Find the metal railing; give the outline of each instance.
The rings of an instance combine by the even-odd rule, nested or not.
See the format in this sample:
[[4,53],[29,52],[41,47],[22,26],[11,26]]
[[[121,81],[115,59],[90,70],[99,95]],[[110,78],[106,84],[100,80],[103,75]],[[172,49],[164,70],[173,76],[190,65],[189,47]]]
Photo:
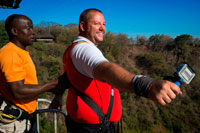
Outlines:
[[51,104],[51,101],[46,99],[39,98],[37,102],[37,108],[36,113],[37,121],[37,127],[38,133],[40,132],[39,127],[40,123],[39,122],[39,114],[41,113],[45,113],[50,112],[54,113],[54,133],[57,133],[57,113],[61,113],[66,119],[67,114],[63,111],[58,109],[40,109],[38,108],[39,106],[39,102],[43,102],[49,104]]

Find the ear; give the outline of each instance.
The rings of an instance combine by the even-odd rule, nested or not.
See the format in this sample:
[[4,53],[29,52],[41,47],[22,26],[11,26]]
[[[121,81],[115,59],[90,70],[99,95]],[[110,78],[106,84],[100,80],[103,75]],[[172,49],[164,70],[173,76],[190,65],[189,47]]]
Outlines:
[[11,34],[15,36],[17,36],[18,33],[16,28],[12,28],[11,30]]
[[80,27],[81,31],[86,31],[87,27],[84,21],[81,21],[80,23]]

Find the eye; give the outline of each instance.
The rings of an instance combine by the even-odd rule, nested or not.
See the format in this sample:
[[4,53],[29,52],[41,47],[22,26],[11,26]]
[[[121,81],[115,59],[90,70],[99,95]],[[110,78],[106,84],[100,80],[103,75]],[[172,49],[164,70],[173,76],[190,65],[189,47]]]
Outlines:
[[33,30],[33,27],[29,27],[31,26],[27,27],[28,30]]
[[32,28],[29,27],[26,29],[30,30]]

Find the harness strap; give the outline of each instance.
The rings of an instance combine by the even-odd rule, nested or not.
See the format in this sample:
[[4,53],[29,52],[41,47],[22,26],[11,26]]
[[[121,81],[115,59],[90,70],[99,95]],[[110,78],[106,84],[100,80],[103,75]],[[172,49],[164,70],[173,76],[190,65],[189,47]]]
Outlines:
[[27,112],[23,110],[9,101],[4,99],[0,97],[0,119],[2,122],[9,123],[14,122],[16,120],[21,120],[28,119],[31,115]]
[[81,92],[75,88],[74,89],[76,92],[78,96],[80,96],[83,101],[87,104],[88,104],[88,105],[99,117],[99,118],[102,122],[103,123],[106,121],[108,121],[111,115],[112,110],[114,101],[114,90],[115,89],[111,88],[111,94],[109,106],[107,112],[107,114],[104,113],[95,102],[91,99],[85,94]]

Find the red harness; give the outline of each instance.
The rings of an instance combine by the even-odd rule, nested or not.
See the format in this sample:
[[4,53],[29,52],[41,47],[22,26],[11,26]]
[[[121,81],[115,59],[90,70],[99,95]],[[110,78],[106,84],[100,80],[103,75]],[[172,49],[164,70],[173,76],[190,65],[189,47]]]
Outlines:
[[[67,50],[66,50],[63,58],[64,68],[72,85],[79,91],[83,93],[93,100],[102,111],[105,115],[107,113],[110,101],[111,93],[111,86],[104,82],[99,81],[85,76],[78,72],[74,66],[70,57],[70,53],[72,48],[76,45],[80,43],[80,42],[72,44]],[[99,124],[101,121],[99,117],[77,94],[75,90],[71,87],[68,91],[68,95],[66,104],[68,113],[72,119],[73,120],[80,123],[95,124]],[[120,120],[122,112],[121,102],[120,97],[119,91],[116,89],[114,89],[114,102],[112,112],[109,121],[112,122],[117,122]]]

